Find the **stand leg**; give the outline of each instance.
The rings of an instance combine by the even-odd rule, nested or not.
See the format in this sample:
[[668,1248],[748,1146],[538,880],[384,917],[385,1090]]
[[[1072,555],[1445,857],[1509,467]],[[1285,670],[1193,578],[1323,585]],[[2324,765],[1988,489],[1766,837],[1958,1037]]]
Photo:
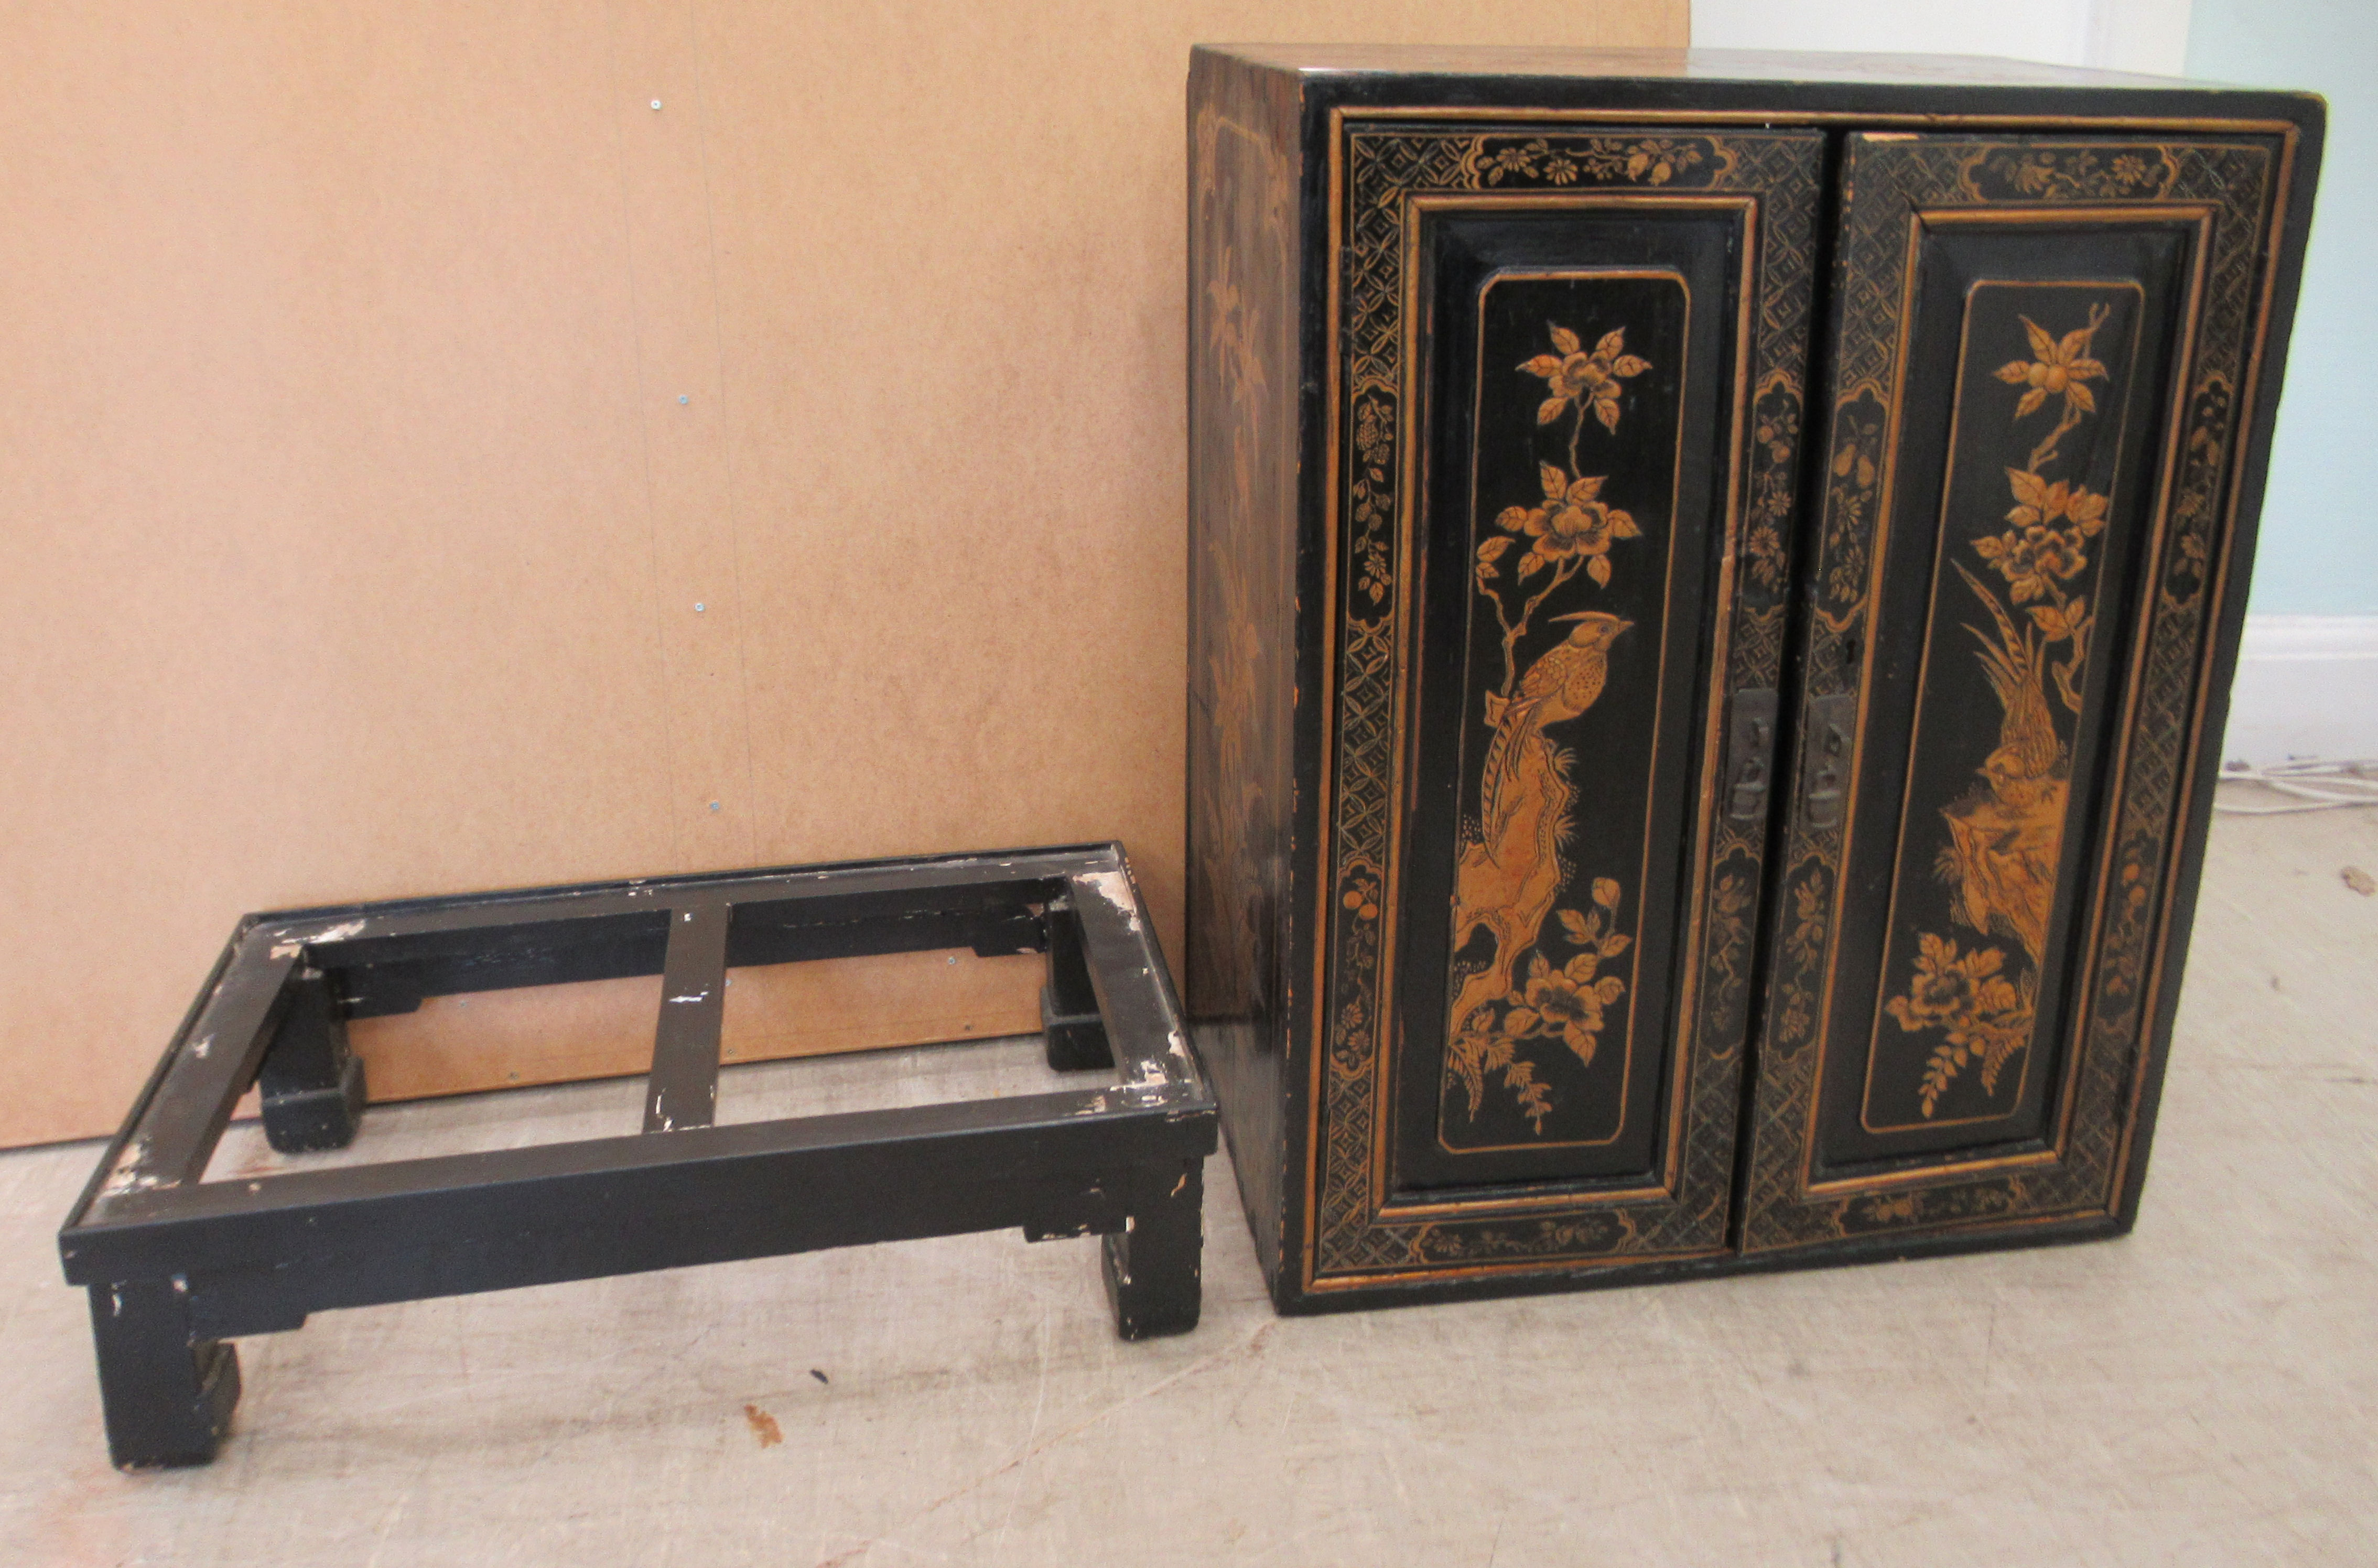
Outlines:
[[1044,916],[1048,942],[1048,977],[1041,998],[1048,1065],[1056,1071],[1075,1071],[1112,1067],[1113,1059],[1091,983],[1077,919],[1072,908],[1062,902],[1050,904]]
[[1102,1273],[1121,1337],[1133,1340],[1189,1332],[1199,1321],[1201,1303],[1202,1207],[1202,1161],[1192,1160],[1159,1173],[1135,1204],[1125,1228],[1102,1238]]
[[355,1137],[366,1093],[365,1064],[349,1051],[344,1023],[325,976],[310,969],[294,983],[290,1007],[265,1056],[258,1077],[264,1125],[270,1145],[283,1154],[342,1148]]
[[229,1426],[241,1387],[235,1347],[228,1343],[191,1338],[185,1298],[171,1283],[138,1282],[89,1288],[106,1430],[113,1462],[126,1471],[206,1464],[212,1460]]

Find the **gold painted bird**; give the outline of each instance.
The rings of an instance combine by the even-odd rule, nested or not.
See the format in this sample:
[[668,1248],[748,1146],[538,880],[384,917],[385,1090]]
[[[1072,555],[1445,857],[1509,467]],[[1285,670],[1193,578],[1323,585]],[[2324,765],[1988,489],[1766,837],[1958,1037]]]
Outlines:
[[1998,743],[1978,770],[1984,785],[1942,810],[1952,839],[1940,856],[1939,869],[1953,889],[1956,916],[1978,931],[2017,939],[2035,964],[2041,961],[2056,882],[2069,789],[2068,765],[2043,686],[2044,646],[2029,628],[2019,628],[1997,600],[1961,564],[1957,569],[1993,616],[1996,639],[1974,628],[1982,670],[2003,711]]
[[1567,877],[1560,852],[1570,832],[1568,813],[1576,794],[1565,774],[1565,761],[1543,727],[1578,717],[1597,700],[1605,685],[1608,646],[1633,623],[1602,611],[1556,617],[1577,623],[1569,637],[1539,658],[1525,674],[1513,699],[1488,694],[1485,715],[1495,729],[1482,769],[1481,814],[1476,835],[1462,845],[1457,868],[1451,946],[1458,952],[1482,927],[1495,937],[1495,954],[1483,970],[1470,975],[1459,987],[1447,1023],[1456,1035],[1477,1010],[1507,992],[1520,954],[1533,942]]
[[1576,622],[1569,637],[1538,659],[1522,676],[1516,695],[1507,701],[1491,693],[1487,700],[1487,718],[1496,728],[1482,770],[1482,820],[1484,838],[1492,843],[1497,820],[1507,814],[1503,798],[1516,744],[1523,737],[1540,735],[1544,726],[1575,719],[1597,701],[1606,681],[1608,647],[1634,623],[1606,612],[1590,611],[1553,618],[1555,623]]

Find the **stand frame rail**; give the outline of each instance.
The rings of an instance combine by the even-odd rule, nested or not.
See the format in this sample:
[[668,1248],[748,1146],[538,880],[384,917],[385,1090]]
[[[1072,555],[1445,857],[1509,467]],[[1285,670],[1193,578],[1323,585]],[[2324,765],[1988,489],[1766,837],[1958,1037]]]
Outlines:
[[[1117,1330],[1128,1340],[1188,1331],[1199,1318],[1203,1160],[1217,1148],[1216,1103],[1192,1056],[1173,987],[1121,844],[1110,844],[649,879],[246,916],[59,1234],[66,1281],[89,1288],[110,1454],[126,1470],[206,1463],[216,1454],[240,1393],[234,1335],[298,1329],[310,1312],[884,1241],[1017,1227],[1031,1240],[1097,1233]],[[338,1148],[354,1141],[366,1107],[366,1072],[345,1040],[348,1019],[410,1011],[429,996],[654,974],[665,977],[641,1133],[547,1145],[205,1181],[204,1171],[242,1094],[258,1084],[269,1142],[284,1154]],[[714,1126],[726,976],[728,967],[951,947],[1050,954],[1043,1026],[1052,1069],[1108,1074],[1096,1088],[915,1107]]]

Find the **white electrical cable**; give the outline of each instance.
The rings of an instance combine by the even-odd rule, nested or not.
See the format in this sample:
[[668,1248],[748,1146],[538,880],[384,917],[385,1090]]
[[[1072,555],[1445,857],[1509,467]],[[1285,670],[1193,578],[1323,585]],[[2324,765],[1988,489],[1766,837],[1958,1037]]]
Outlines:
[[2216,796],[2216,812],[2243,816],[2264,816],[2378,805],[2378,760],[2363,760],[2293,761],[2259,768],[2243,762],[2226,763],[2219,776],[2220,783],[2253,785],[2293,798],[2295,803],[2252,807]]

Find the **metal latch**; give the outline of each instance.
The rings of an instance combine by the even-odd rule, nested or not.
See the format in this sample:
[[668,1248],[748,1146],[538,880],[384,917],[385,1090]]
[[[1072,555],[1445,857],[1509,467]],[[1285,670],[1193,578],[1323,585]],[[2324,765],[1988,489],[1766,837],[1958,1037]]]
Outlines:
[[1803,753],[1802,815],[1807,826],[1821,829],[1839,826],[1843,820],[1849,782],[1858,704],[1857,693],[1850,692],[1810,699],[1807,704],[1808,725]]
[[1765,814],[1771,784],[1779,695],[1773,689],[1745,689],[1733,693],[1726,747],[1726,815],[1731,820],[1759,820]]

